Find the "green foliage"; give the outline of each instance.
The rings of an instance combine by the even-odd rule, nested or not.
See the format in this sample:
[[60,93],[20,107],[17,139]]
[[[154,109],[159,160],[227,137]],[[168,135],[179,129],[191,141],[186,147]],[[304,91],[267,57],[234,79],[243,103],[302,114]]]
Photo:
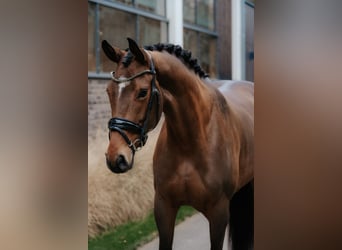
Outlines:
[[[95,238],[88,241],[88,250],[134,250],[139,246],[153,239],[157,234],[157,230],[154,218],[153,213],[150,213],[147,217],[140,221],[130,222],[126,224],[117,227],[112,230],[105,233]],[[176,223],[183,221],[187,217],[193,215],[196,211],[192,207],[184,206],[178,212],[177,216]]]
[[189,206],[182,206],[179,210],[177,214],[176,223],[177,224],[182,221],[186,218],[195,214],[196,212],[197,211],[193,208]]

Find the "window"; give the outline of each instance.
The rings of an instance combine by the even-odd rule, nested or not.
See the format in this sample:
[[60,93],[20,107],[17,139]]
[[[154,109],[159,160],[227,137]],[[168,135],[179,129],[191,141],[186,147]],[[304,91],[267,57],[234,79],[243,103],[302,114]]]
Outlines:
[[92,0],[88,2],[88,72],[98,74],[109,72],[113,70],[113,63],[106,57],[101,48],[101,41],[106,40],[114,46],[124,49],[128,46],[126,38],[129,37],[136,40],[139,45],[148,45],[160,42],[167,42],[167,34],[168,24],[165,15],[165,0],[136,0],[132,1],[124,0],[100,1]]
[[214,30],[214,0],[183,0],[183,2],[184,22],[191,24],[197,25],[201,26],[210,30]]
[[165,0],[110,0],[110,1],[115,3],[119,3],[140,9],[146,11],[165,16]]
[[184,29],[183,40],[184,38],[184,48],[191,50],[192,54],[192,55],[197,57],[198,53],[198,41],[197,36],[198,38],[197,32],[189,29]]
[[202,68],[213,78],[217,77],[216,47],[217,39],[217,35],[215,31],[215,0],[183,0],[183,9],[184,17],[183,15],[184,25],[184,48],[192,51],[192,56],[197,57]]
[[139,16],[138,20],[139,20],[139,39],[140,44],[145,45],[151,45],[160,42],[167,42],[167,25],[165,22],[161,22],[153,19],[140,16]]
[[199,38],[199,48],[201,61],[200,62],[203,69],[210,74],[211,77],[216,77],[216,38],[212,36],[208,35],[204,33],[200,33],[198,34]]
[[[136,15],[104,6],[100,6],[99,31],[99,41],[106,40],[113,46],[123,49],[127,48],[127,42],[126,38],[129,37],[135,39]],[[100,47],[100,59],[99,72],[109,72],[113,70],[113,62],[110,61],[104,53]],[[121,25],[124,23],[126,25]]]
[[163,0],[135,0],[135,6],[140,9],[158,14],[164,16],[166,15],[165,10],[165,1]]
[[184,18],[183,16],[184,22],[186,22],[191,24],[195,24],[196,18],[195,10],[196,4],[196,0],[183,0],[183,8]]

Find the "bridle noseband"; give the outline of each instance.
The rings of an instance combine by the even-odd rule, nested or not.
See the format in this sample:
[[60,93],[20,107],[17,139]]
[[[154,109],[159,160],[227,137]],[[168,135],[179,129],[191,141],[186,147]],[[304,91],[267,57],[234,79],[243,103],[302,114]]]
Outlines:
[[[151,111],[152,110],[154,101],[158,102],[157,103],[156,116],[158,120],[159,113],[159,107],[160,103],[159,92],[157,88],[155,83],[156,73],[152,57],[150,57],[150,70],[145,70],[136,74],[131,77],[123,79],[119,79],[114,76],[115,72],[111,72],[112,78],[116,83],[120,83],[130,81],[136,78],[145,74],[152,74],[153,76],[151,83],[151,92],[146,112],[142,126],[134,122],[121,118],[115,117],[110,119],[108,123],[108,127],[110,131],[109,134],[113,131],[117,131],[121,135],[128,145],[128,146],[132,151],[133,154],[144,146],[148,138],[147,134],[148,130],[148,122]],[[133,141],[130,140],[125,132],[126,131],[131,132],[131,133],[139,135],[139,137]]]

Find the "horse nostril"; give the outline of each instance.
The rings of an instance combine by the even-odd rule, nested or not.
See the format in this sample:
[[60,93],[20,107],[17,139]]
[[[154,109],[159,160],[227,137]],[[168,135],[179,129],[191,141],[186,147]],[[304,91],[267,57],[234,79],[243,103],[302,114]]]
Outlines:
[[123,155],[119,155],[116,161],[116,166],[120,168],[120,169],[125,168],[129,165],[128,164],[124,156]]
[[106,157],[106,162],[108,167],[112,172],[117,173],[124,173],[129,170],[132,166],[128,164],[128,163],[124,156],[123,155],[119,155],[115,161],[113,162],[108,159],[108,157]]

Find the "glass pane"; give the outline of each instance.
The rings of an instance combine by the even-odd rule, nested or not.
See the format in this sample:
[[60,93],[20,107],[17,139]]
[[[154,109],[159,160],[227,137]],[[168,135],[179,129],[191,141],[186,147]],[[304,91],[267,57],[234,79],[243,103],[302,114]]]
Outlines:
[[197,20],[196,20],[198,25],[202,26],[211,30],[214,30],[214,0],[198,0],[197,13]]
[[135,0],[135,6],[138,8],[146,11],[155,13],[160,15],[165,16],[165,0]]
[[91,3],[88,2],[88,71],[92,71],[95,72],[96,70],[96,65],[95,46],[95,4]]
[[[100,6],[100,42],[105,39],[113,46],[123,49],[128,47],[127,37],[134,39],[136,39],[136,32],[135,34],[136,26],[136,15],[121,11],[111,8],[103,6]],[[104,72],[108,72],[114,70],[115,66],[113,62],[108,59],[101,49],[100,56],[100,71]]]
[[132,6],[133,4],[133,0],[109,0],[109,1],[121,3],[123,4]]
[[202,33],[199,33],[199,54],[198,58],[200,62],[201,67],[209,74],[211,78],[215,78],[217,74],[216,59],[216,38],[213,37]]
[[139,35],[139,45],[144,46],[146,45],[150,45],[161,42],[166,42],[167,40],[167,26],[165,23],[151,19],[139,16],[139,28],[140,26]]
[[195,24],[195,7],[196,1],[194,0],[183,0],[183,18],[184,22],[192,24]]
[[192,52],[192,57],[196,58],[198,57],[197,48],[197,32],[188,29],[184,29],[183,40],[184,38],[184,49],[188,50]]

